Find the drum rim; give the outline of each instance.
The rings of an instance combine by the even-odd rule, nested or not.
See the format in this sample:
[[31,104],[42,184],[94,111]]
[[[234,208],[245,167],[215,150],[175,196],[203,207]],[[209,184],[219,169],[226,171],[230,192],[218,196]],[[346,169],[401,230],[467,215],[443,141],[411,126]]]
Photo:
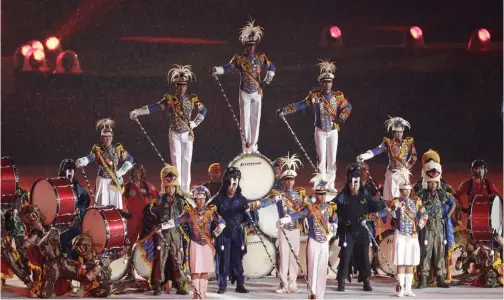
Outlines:
[[243,152],[232,159],[230,163],[229,162],[228,167],[232,167],[234,163],[235,163],[247,157],[257,157],[262,158],[266,160],[273,171],[274,177],[274,179],[268,192],[264,195],[256,199],[248,199],[247,197],[247,200],[257,200],[265,198],[271,191],[275,185],[275,180],[276,182],[275,175],[275,170],[272,162],[269,158],[262,154],[257,152],[253,152],[249,153]]
[[[33,202],[34,189],[38,182],[45,180],[51,185],[56,196],[56,213],[53,219],[49,225],[55,225],[66,224],[64,223],[54,223],[57,217],[64,215],[60,215],[61,200],[60,195],[58,188],[63,187],[69,187],[72,192],[73,197],[74,201],[74,208],[71,214],[73,216],[75,216],[75,210],[77,206],[78,199],[76,194],[73,188],[73,184],[68,178],[64,177],[53,177],[49,178],[41,178],[35,181],[30,191],[30,204],[35,205]],[[61,179],[65,180],[71,184],[68,185],[60,185],[56,186],[52,181]]]
[[[18,170],[11,157],[9,156],[3,156],[5,157],[1,157],[0,160],[7,160],[10,164],[9,168],[10,167],[11,167],[13,171],[15,180],[15,189],[14,194],[1,194],[2,200],[6,195],[7,197],[11,196],[15,196],[16,194],[16,192],[19,188],[19,175]],[[3,200],[1,204],[5,204],[3,202]]]

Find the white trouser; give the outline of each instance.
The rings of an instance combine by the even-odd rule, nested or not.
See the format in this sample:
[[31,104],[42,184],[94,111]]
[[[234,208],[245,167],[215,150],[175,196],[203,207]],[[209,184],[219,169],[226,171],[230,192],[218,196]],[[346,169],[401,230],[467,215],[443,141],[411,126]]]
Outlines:
[[[287,284],[286,289],[296,289],[297,287],[298,266],[295,258],[291,251],[289,246],[284,235],[279,228],[278,235],[279,246],[280,262],[280,276],[283,282]],[[299,228],[294,230],[284,230],[292,246],[294,252],[298,257],[300,246],[300,232]],[[289,279],[287,282],[287,275],[289,272]]]
[[170,130],[169,136],[169,140],[171,161],[172,165],[174,164],[177,169],[179,176],[178,181],[184,193],[189,193],[191,180],[191,166],[193,147],[193,142],[189,136],[189,132],[179,133]]
[[96,181],[96,193],[95,197],[97,206],[105,206],[112,205],[119,209],[123,209],[122,196],[121,191],[116,188],[113,184],[113,180],[104,178],[100,176],[97,176]]
[[308,244],[307,254],[308,276],[308,280],[317,299],[323,299],[324,294],[326,286],[327,277],[327,273],[329,254],[329,242],[320,243],[316,241],[309,237]]
[[336,129],[327,132],[315,126],[315,141],[319,162],[318,168],[320,173],[326,173],[332,176],[334,180],[329,183],[329,188],[334,188],[334,183],[336,179],[336,159],[338,143],[338,130]]
[[[400,193],[399,186],[400,182],[394,178],[393,173],[394,175],[394,171],[387,169],[386,173],[385,174],[385,180],[383,188],[383,199],[386,200],[393,200],[391,199],[396,198],[400,197]],[[409,176],[407,175],[403,175],[407,177],[408,178],[404,178],[409,182]],[[405,179],[401,178],[401,182]]]
[[240,118],[240,126],[245,138],[245,142],[249,143],[251,149],[257,150],[257,146],[259,134],[261,114],[262,97],[259,92],[255,92],[251,94],[247,93],[240,89],[239,92]]

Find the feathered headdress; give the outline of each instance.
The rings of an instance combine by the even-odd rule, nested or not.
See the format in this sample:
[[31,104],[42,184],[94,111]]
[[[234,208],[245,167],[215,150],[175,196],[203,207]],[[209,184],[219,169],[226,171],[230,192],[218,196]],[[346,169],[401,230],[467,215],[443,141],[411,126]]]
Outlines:
[[410,123],[404,119],[400,117],[390,117],[389,115],[389,121],[388,119],[385,123],[385,127],[387,128],[387,131],[404,131],[405,127],[411,128]]
[[192,81],[196,79],[196,77],[192,71],[191,69],[191,65],[180,65],[174,64],[175,67],[169,70],[167,77],[169,83],[182,84],[187,84],[188,81]]
[[393,180],[400,186],[406,182],[410,183],[409,182],[412,175],[411,171],[405,168],[400,168],[402,169],[397,169],[392,175]]
[[248,22],[247,23],[244,27],[240,28],[240,34],[239,38],[240,42],[244,45],[249,44],[254,44],[259,43],[262,38],[263,34],[263,28],[259,26],[254,26],[254,24],[255,20],[252,20]]
[[194,187],[192,192],[193,194],[193,196],[195,199],[198,194],[203,194],[205,196],[205,200],[208,200],[211,196],[211,194],[209,190],[204,186],[198,186]]
[[176,186],[178,191],[179,187],[178,177],[179,177],[178,171],[176,167],[168,164],[166,164],[163,168],[160,173],[161,185],[161,189],[163,193],[165,189],[165,186]]
[[293,178],[297,177],[297,175],[296,171],[302,163],[298,157],[297,159],[297,154],[293,154],[291,157],[289,154],[281,159],[281,167],[283,171],[283,172],[280,177],[280,179],[282,179],[288,177]]
[[326,193],[327,187],[328,189],[328,184],[329,182],[327,177],[325,173],[315,173],[315,176],[309,181],[314,184],[313,190],[314,188],[315,193],[322,194]]
[[438,163],[440,163],[440,158],[439,153],[434,150],[430,149],[422,155],[422,168],[424,168],[428,160],[432,160]]
[[106,119],[102,119],[97,122],[96,129],[99,130],[101,129],[101,136],[113,136],[113,130],[112,128],[114,127],[115,123],[114,121],[108,118],[104,118]]
[[334,74],[336,70],[336,67],[334,63],[328,60],[320,60],[320,63],[316,65],[320,68],[320,74],[318,78],[318,81],[332,81],[334,78]]

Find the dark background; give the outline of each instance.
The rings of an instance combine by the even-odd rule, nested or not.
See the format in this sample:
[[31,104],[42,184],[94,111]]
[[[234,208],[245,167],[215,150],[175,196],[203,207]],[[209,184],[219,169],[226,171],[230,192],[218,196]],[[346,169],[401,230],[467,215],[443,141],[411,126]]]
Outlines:
[[[159,100],[171,88],[166,85],[166,72],[174,64],[192,64],[199,81],[190,85],[190,91],[197,93],[210,112],[197,130],[193,158],[194,163],[217,161],[227,163],[241,151],[239,133],[218,89],[207,71],[213,66],[225,64],[240,48],[237,30],[252,16],[266,31],[258,50],[265,52],[278,68],[273,84],[265,88],[259,147],[261,152],[271,158],[299,151],[287,128],[273,113],[280,106],[303,99],[311,88],[317,87],[317,58],[332,58],[338,66],[334,87],[343,91],[353,106],[352,114],[340,133],[338,161],[352,161],[359,154],[378,145],[386,134],[383,124],[389,116],[400,116],[411,122],[412,130],[406,134],[414,136],[419,154],[433,147],[438,150],[444,162],[456,162],[465,168],[473,159],[480,157],[497,166],[502,166],[503,132],[501,113],[503,83],[502,76],[502,1],[231,1],[217,0],[195,1],[53,1],[2,1],[2,56],[7,57],[23,42],[56,34],[61,37],[64,48],[75,50],[79,55],[84,74],[75,76],[66,75],[16,74],[8,87],[4,84],[8,58],[2,61],[2,155],[11,155],[17,164],[56,165],[65,157],[78,158],[88,153],[93,143],[99,142],[99,133],[95,131],[95,122],[102,117],[110,117],[117,121],[116,137],[137,160],[151,165],[159,160],[135,123],[127,118],[130,110]],[[159,113],[139,118],[165,158],[169,161],[168,138],[169,116]],[[313,159],[316,159],[313,138],[313,111],[309,110],[286,117]],[[125,36],[176,37],[211,39],[224,42],[216,45],[129,42],[118,39]],[[480,26],[489,29],[497,51],[471,52],[465,50],[471,33]],[[341,28],[346,48],[321,50],[318,44],[323,28],[333,24]],[[424,31],[426,49],[410,50],[399,47],[408,28],[413,25],[420,26]],[[220,78],[236,112],[238,73]]]

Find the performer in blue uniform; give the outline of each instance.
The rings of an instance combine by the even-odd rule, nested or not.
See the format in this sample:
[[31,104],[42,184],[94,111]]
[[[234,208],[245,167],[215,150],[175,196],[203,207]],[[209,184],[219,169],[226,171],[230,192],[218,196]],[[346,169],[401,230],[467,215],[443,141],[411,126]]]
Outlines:
[[[246,24],[247,25],[240,29],[240,40],[245,48],[244,53],[235,55],[232,59],[229,64],[222,66],[212,68],[211,72],[213,76],[220,75],[239,70],[241,79],[239,89],[240,122],[240,126],[245,138],[245,147],[244,151],[258,151],[258,141],[260,125],[261,111],[263,93],[262,88],[263,84],[270,84],[275,74],[275,67],[264,53],[255,53],[256,46],[260,41],[263,35],[263,28],[259,26],[254,26],[254,19]],[[263,82],[261,80],[261,67],[266,66],[266,75]]]

